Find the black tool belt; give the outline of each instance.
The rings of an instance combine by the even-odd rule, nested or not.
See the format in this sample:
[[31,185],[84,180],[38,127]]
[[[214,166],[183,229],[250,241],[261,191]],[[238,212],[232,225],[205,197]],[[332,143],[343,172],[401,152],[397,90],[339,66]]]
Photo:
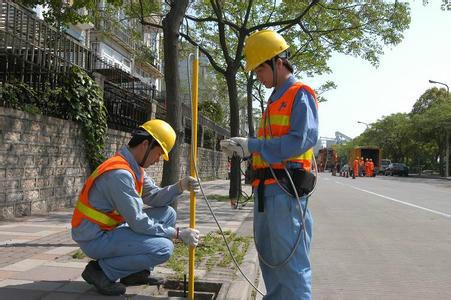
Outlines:
[[[287,169],[291,177],[297,192],[298,196],[301,197],[308,194],[313,190],[315,181],[315,177],[312,173],[305,170],[301,168],[296,168],[294,169]],[[264,212],[264,192],[265,186],[264,182],[266,179],[270,179],[274,178],[270,168],[261,169],[253,170],[253,180],[258,179],[260,180],[259,184],[257,188],[258,198],[259,212]],[[289,192],[292,197],[296,197],[291,183],[285,170],[283,169],[273,169],[274,174],[276,178],[275,178],[283,188]]]

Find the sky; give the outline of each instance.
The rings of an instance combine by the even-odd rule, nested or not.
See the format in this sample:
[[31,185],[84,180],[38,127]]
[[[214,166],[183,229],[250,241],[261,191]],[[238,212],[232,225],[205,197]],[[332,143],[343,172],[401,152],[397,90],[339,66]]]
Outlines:
[[337,88],[324,94],[328,101],[319,105],[320,128],[319,132],[321,137],[335,137],[335,132],[338,131],[353,138],[359,135],[366,129],[366,125],[357,123],[358,121],[370,124],[386,116],[400,112],[410,112],[414,103],[427,89],[434,87],[444,88],[444,86],[429,83],[429,79],[445,83],[451,88],[451,11],[442,11],[440,7],[442,0],[430,0],[428,6],[423,6],[421,1],[410,1],[411,13],[411,21],[410,28],[405,31],[403,41],[395,47],[384,49],[384,55],[380,57],[380,63],[377,68],[362,59],[340,54],[333,55],[329,63],[332,73],[319,77],[303,79],[305,82],[314,88],[329,80],[336,82]]

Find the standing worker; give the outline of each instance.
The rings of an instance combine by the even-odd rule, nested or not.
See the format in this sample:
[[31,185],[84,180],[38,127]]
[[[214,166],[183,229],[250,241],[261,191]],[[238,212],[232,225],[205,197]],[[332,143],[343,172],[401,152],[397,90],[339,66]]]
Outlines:
[[368,157],[367,159],[366,157],[364,166],[365,168],[365,175],[366,177],[370,177],[370,165]]
[[[197,246],[200,231],[189,228],[179,230],[176,226],[176,212],[170,205],[185,190],[198,191],[198,184],[195,178],[187,176],[175,184],[162,188],[158,187],[146,174],[145,169],[158,162],[162,155],[165,160],[169,159],[168,154],[175,143],[176,135],[172,127],[162,120],[150,120],[139,127],[133,134],[128,144],[113,157],[103,162],[88,178],[82,190],[72,218],[72,237],[78,244],[84,253],[95,260],[89,262],[82,274],[83,279],[90,284],[94,285],[100,294],[111,295],[123,295],[126,290],[125,285],[156,284],[162,281],[149,276],[153,267],[168,260],[173,251],[173,239],[180,238],[186,245]],[[143,210],[143,203],[151,207]],[[121,283],[115,282],[120,279]]]
[[352,178],[354,179],[359,176],[359,161],[358,157],[354,160],[353,165],[353,176]]
[[363,177],[364,175],[364,159],[365,158],[361,157],[359,163],[359,177]]
[[[307,184],[313,190],[313,180],[308,184],[304,179],[315,177],[310,173],[314,147],[318,137],[318,124],[317,101],[314,91],[306,85],[297,81],[293,74],[293,68],[288,59],[288,45],[281,35],[271,30],[263,30],[250,35],[245,43],[244,52],[246,63],[246,71],[254,71],[259,81],[267,88],[274,88],[262,117],[257,138],[234,137],[221,142],[224,151],[230,154],[235,153],[244,157],[252,153],[252,161],[254,173],[252,183],[255,193],[254,221],[255,243],[260,255],[260,265],[267,292],[263,299],[311,299],[311,286],[312,274],[309,256],[312,233],[312,216],[306,205],[306,196],[298,188]],[[296,188],[299,192],[301,207],[299,206],[287,174],[297,183]],[[300,242],[296,248],[296,243],[300,237]],[[301,215],[304,214],[304,225]]]
[[374,173],[374,163],[370,157],[369,162],[369,171],[370,175],[368,176],[373,177],[375,176]]

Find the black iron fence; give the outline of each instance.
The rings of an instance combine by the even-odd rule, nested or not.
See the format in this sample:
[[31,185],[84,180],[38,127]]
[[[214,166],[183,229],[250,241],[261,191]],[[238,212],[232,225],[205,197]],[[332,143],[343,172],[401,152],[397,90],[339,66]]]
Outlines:
[[[156,113],[156,116],[164,119],[166,112],[165,94],[157,91],[155,87],[144,83],[138,78],[106,62],[96,55],[96,51],[86,47],[73,38],[40,20],[31,12],[19,5],[7,0],[0,0],[0,84],[15,82],[22,82],[32,87],[37,91],[42,91],[49,88],[54,89],[61,86],[62,79],[72,65],[76,65],[91,74],[100,72],[104,77],[104,99],[108,112],[108,124],[112,128],[129,131],[149,118],[152,113]],[[199,116],[199,124],[215,132],[220,136],[230,136],[228,131],[206,118]],[[183,106],[183,117],[190,116],[190,108]],[[152,106],[154,102],[158,103],[156,112],[152,112]],[[128,41],[125,36],[124,40]]]

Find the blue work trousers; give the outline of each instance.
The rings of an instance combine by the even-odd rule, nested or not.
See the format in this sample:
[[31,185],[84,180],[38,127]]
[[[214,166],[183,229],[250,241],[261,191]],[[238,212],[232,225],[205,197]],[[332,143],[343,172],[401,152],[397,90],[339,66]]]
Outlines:
[[[255,198],[254,217],[254,224],[255,240],[258,251],[265,261],[273,265],[279,264],[287,258],[291,252],[296,242],[299,233],[301,229],[302,220],[299,208],[298,201],[282,191],[278,194],[264,197],[264,212],[258,212],[258,194]],[[289,261],[283,266],[272,268],[268,266],[260,259],[260,265],[267,292],[266,296],[262,299],[281,300],[311,299],[311,269],[309,256],[312,231],[313,220],[308,208],[305,215],[306,242],[303,235],[296,251]],[[305,210],[306,198],[301,198],[301,204]]]
[[[161,264],[168,260],[172,254],[174,246],[172,240],[164,237],[160,237],[136,233],[130,227],[123,226],[110,231],[105,231],[100,238],[84,243],[80,243],[80,247],[83,252],[90,257],[98,260],[100,266],[109,279],[114,281],[140,271],[145,270],[152,270],[154,266]],[[144,210],[146,214],[157,222],[168,226],[175,227],[176,219],[176,212],[172,207],[149,208]]]

